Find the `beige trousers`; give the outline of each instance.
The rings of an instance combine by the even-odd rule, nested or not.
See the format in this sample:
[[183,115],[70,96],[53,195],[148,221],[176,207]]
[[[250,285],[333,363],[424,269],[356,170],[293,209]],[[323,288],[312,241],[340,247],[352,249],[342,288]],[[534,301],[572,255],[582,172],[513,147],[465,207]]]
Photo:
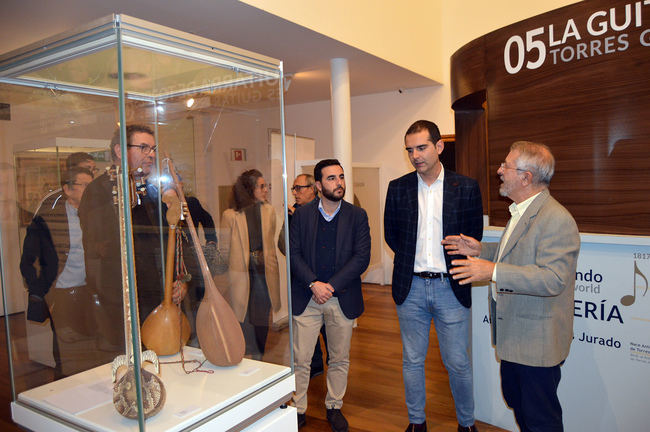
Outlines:
[[342,400],[346,390],[349,365],[350,344],[354,320],[346,318],[341,309],[337,297],[332,297],[326,303],[319,305],[312,298],[303,313],[297,316],[293,316],[293,337],[294,365],[296,388],[293,401],[298,413],[303,414],[308,408],[307,393],[310,377],[310,366],[316,341],[323,323],[325,324],[327,337],[327,348],[329,355],[329,361],[327,371],[327,386],[328,392],[324,403],[327,409],[335,408],[340,409],[343,404]]

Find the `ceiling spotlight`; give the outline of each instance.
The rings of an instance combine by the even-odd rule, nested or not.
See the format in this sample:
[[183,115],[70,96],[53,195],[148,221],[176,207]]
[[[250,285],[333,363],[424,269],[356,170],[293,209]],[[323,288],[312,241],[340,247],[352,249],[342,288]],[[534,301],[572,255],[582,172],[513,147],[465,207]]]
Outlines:
[[75,124],[75,121],[73,120],[69,120],[69,124]]
[[191,108],[194,104],[195,102],[194,98],[189,98],[186,102],[186,104],[187,108]]
[[165,109],[163,105],[161,104],[159,104],[156,106],[156,110],[160,113],[164,113],[165,111]]

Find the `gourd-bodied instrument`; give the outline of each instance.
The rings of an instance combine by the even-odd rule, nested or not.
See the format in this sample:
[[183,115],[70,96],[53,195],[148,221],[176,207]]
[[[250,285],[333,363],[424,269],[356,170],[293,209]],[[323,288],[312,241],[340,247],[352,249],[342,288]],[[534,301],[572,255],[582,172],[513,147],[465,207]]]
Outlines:
[[[117,181],[113,189],[113,200],[117,201],[120,236],[120,246],[123,300],[123,311],[125,342],[125,354],[115,358],[112,364],[113,402],[116,409],[120,414],[128,418],[134,419],[138,418],[138,408],[136,386],[135,367],[139,367],[141,376],[141,389],[144,417],[148,418],[159,412],[163,407],[166,397],[166,392],[163,384],[158,376],[134,364],[133,343],[131,328],[132,319],[138,320],[138,310],[136,301],[135,318],[131,314],[129,304],[129,291],[133,291],[137,300],[137,286],[134,278],[132,286],[129,282],[127,264],[127,242],[126,233],[123,200],[124,192],[129,193],[131,203],[135,203],[138,199],[135,195],[135,184],[131,188],[123,186],[121,176],[117,168],[110,172],[111,177]],[[160,373],[158,358],[154,351],[146,351],[140,355],[142,362],[148,361],[154,364],[156,373]],[[118,381],[117,376],[118,370],[124,366],[128,369]],[[139,344],[135,349],[140,350]],[[139,333],[139,326],[135,327]]]
[[[217,366],[230,366],[238,364],[243,358],[245,351],[245,342],[241,327],[230,306],[217,289],[203,254],[196,230],[190,214],[188,211],[187,222],[194,248],[197,252],[197,256],[205,286],[205,294],[197,312],[196,323],[196,331],[202,351],[209,362]],[[186,206],[186,200],[172,162],[169,160],[169,169],[179,197],[184,206]]]
[[154,351],[159,355],[171,355],[179,352],[189,339],[191,331],[188,319],[178,306],[172,303],[172,292],[174,280],[174,262],[176,247],[176,228],[182,213],[181,203],[175,190],[169,189],[163,193],[162,199],[167,206],[166,218],[169,226],[165,276],[164,298],[162,303],[151,312],[142,325],[142,342],[149,349]]

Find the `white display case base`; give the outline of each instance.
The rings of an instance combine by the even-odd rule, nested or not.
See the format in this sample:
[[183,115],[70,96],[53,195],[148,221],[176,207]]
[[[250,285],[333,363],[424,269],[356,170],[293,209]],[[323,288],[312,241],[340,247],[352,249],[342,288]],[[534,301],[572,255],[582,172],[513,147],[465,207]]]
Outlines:
[[[296,411],[293,407],[279,408],[290,399],[295,387],[294,377],[289,367],[247,359],[243,359],[239,365],[225,368],[213,366],[207,362],[201,367],[214,373],[196,373],[186,374],[179,363],[164,363],[180,360],[180,355],[161,357],[161,377],[166,390],[166,401],[161,411],[146,421],[146,431],[180,431],[189,427],[199,431],[297,431]],[[67,431],[79,430],[106,431],[135,431],[139,429],[137,420],[131,420],[119,415],[113,406],[110,366],[108,364],[20,393],[17,401],[12,403],[12,418],[18,424],[30,430]],[[186,347],[184,351],[186,360],[204,359],[200,350]],[[186,368],[191,369],[196,366],[190,363]],[[147,369],[151,371],[151,365],[146,365]]]

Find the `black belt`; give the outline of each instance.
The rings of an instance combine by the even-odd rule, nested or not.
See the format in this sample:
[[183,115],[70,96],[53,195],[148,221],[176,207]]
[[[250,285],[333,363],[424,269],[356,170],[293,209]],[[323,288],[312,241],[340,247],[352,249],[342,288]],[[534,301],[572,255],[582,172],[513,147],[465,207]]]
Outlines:
[[424,271],[426,272],[414,272],[413,275],[421,278],[428,279],[442,279],[446,277],[448,278],[449,274],[442,272],[428,272]]

